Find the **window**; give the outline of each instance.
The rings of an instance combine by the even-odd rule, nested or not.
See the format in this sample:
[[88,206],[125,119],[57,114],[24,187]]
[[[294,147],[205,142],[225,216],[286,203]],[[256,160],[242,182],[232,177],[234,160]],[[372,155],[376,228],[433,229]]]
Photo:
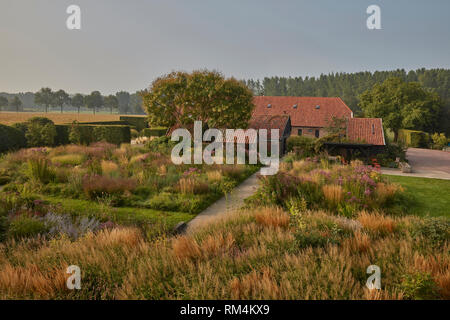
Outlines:
[[302,129],[298,129],[298,135],[301,136],[302,134]]
[[315,131],[315,137],[318,138],[319,138],[320,131],[317,129]]

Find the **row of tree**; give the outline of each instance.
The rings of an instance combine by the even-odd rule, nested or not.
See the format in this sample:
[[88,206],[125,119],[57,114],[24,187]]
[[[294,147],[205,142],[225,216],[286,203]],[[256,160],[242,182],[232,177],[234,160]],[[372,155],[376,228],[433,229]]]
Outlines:
[[64,108],[70,107],[75,108],[80,112],[80,108],[87,108],[92,110],[94,114],[101,108],[107,108],[111,113],[116,112],[123,114],[144,114],[142,107],[142,99],[139,92],[131,94],[125,91],[118,92],[114,95],[102,96],[99,91],[94,91],[88,95],[78,94],[70,95],[63,90],[54,91],[49,88],[43,88],[35,93],[23,93],[15,95],[7,94],[0,94],[0,111],[7,109],[19,112],[25,108],[38,111],[38,109],[48,112],[52,108],[59,108],[62,114]]
[[8,99],[4,96],[0,96],[0,111],[4,108],[9,106],[10,107],[11,107],[18,112],[21,109],[22,105],[23,105],[21,100],[16,96],[12,97],[14,98]]
[[412,82],[417,82],[427,90],[437,93],[442,101],[442,108],[439,116],[439,130],[450,134],[450,70],[446,69],[423,69],[413,70],[407,72],[403,69],[391,71],[362,72],[354,73],[333,73],[316,77],[267,77],[262,80],[246,80],[245,82],[255,95],[276,96],[311,96],[334,97],[341,97],[357,116],[365,116],[360,104],[360,97],[362,93],[372,89],[375,85],[380,84],[390,78],[396,77],[407,83]]

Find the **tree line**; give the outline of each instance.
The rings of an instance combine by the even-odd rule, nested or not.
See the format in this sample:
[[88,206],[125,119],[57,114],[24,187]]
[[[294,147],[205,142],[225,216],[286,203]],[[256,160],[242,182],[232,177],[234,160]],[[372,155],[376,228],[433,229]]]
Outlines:
[[121,91],[113,95],[104,96],[98,91],[94,91],[86,95],[79,93],[71,95],[63,90],[54,91],[50,88],[43,88],[35,93],[30,92],[15,94],[0,93],[0,111],[13,111],[20,112],[25,110],[47,112],[50,110],[58,109],[62,114],[65,109],[76,109],[78,114],[82,108],[90,109],[94,114],[101,109],[108,109],[110,113],[117,112],[121,114],[144,114],[142,107],[142,100],[140,92],[132,93]]
[[450,69],[428,69],[422,68],[417,70],[412,70],[408,72],[403,69],[388,71],[362,72],[352,73],[332,73],[327,75],[323,74],[318,77],[267,77],[261,80],[255,79],[244,80],[245,84],[252,90],[255,95],[276,96],[305,96],[340,97],[352,110],[356,116],[364,116],[366,115],[362,109],[360,96],[365,92],[372,89],[376,84],[381,84],[390,78],[399,78],[403,81],[408,83],[413,82],[418,82],[422,87],[431,92],[437,93],[442,102],[441,114],[438,115],[439,120],[438,129],[436,129],[450,134]]

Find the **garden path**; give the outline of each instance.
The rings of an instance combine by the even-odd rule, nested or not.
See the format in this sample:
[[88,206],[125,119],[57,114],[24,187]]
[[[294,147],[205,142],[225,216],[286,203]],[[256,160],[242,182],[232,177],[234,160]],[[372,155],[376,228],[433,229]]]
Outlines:
[[257,176],[260,172],[258,171],[243,182],[235,188],[233,190],[228,196],[227,198],[223,197],[203,211],[199,214],[187,224],[187,232],[191,232],[195,229],[211,220],[218,216],[228,214],[232,212],[240,209],[244,204],[244,199],[249,197],[253,195],[256,191],[258,187],[258,180]]

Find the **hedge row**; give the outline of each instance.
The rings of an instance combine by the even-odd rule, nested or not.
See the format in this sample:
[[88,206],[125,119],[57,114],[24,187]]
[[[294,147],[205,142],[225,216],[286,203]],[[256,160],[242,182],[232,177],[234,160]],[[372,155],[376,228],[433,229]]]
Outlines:
[[1,153],[17,149],[22,148],[26,146],[26,142],[25,135],[22,131],[18,129],[13,127],[0,124],[0,153]]
[[429,143],[430,138],[428,134],[428,133],[420,131],[408,130],[404,129],[400,129],[399,132],[398,139],[403,142],[406,146],[411,147],[427,147]]
[[66,125],[68,134],[68,142],[78,144],[83,144],[87,145],[91,143],[100,141],[104,141],[118,145],[122,143],[130,143],[131,139],[131,135],[130,126],[120,125],[94,125],[76,124],[71,125]]
[[138,132],[139,130],[139,132],[146,128],[148,128],[148,121],[147,117],[125,116],[120,116],[120,121],[126,122],[128,124],[135,127]]
[[166,135],[167,129],[166,127],[155,127],[153,128],[146,128],[141,131],[141,135],[147,137],[158,137]]

